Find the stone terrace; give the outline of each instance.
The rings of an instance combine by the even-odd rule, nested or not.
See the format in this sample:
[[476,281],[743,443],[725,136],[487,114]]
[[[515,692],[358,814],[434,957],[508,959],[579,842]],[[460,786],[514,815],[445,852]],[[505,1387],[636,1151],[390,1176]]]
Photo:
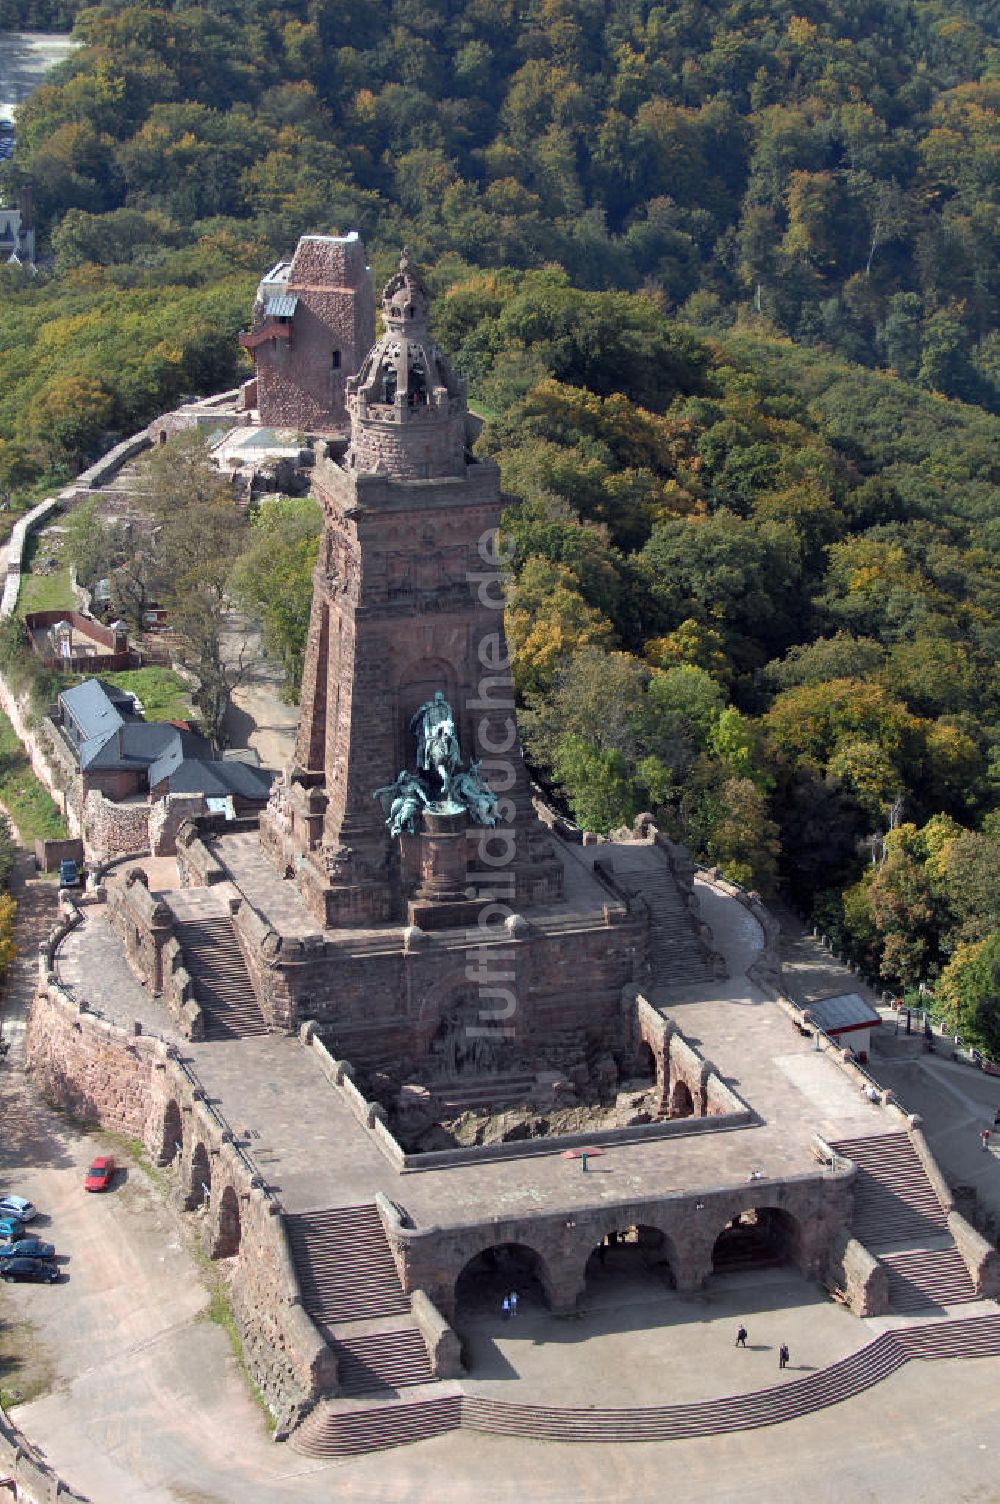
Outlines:
[[[283,880],[262,852],[257,832],[228,833],[210,840],[211,849],[232,877],[235,886],[218,885],[219,891],[241,893],[277,931],[295,937],[322,933],[316,920],[309,914],[294,883]],[[532,906],[531,923],[541,930],[550,927],[566,928],[601,917],[605,904],[615,901],[607,888],[596,879],[592,871],[593,853],[607,857],[607,845],[585,850],[564,844],[564,903]],[[373,927],[324,932],[327,938],[340,938],[350,947],[377,936],[399,937],[402,925],[392,923]],[[171,907],[175,907],[174,895],[170,895]],[[451,931],[458,938],[464,931]]]
[[[552,1154],[481,1162],[399,1174],[374,1146],[298,1039],[277,1035],[226,1042],[194,1043],[178,1039],[168,1014],[134,979],[100,911],[87,908],[85,922],[61,947],[59,977],[106,1014],[125,1024],[135,1020],[177,1042],[232,1125],[260,1132],[253,1151],[287,1211],[301,1211],[368,1201],[380,1190],[406,1207],[416,1226],[458,1227],[540,1213],[572,1215],[586,1207],[612,1208],[677,1193],[746,1182],[752,1170],[762,1169],[768,1179],[817,1173],[810,1145],[814,1132],[833,1139],[888,1132],[884,1111],[863,1102],[853,1082],[798,1035],[790,1021],[747,980],[745,970],[763,946],[759,926],[740,904],[699,882],[698,890],[719,950],[726,956],[731,980],[652,993],[757,1112],[761,1124],[744,1130],[684,1136],[613,1146],[584,1178],[577,1163]],[[182,911],[196,898],[186,890],[163,894]],[[607,860],[615,848],[604,844],[596,850]]]

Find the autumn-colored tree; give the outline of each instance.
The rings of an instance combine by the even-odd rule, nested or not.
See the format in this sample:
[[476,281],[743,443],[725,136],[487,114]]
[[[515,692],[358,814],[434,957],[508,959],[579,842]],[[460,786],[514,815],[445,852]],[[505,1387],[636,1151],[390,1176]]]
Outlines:
[[766,798],[750,778],[730,778],[723,783],[719,792],[718,809],[707,843],[709,857],[723,870],[725,875],[743,886],[767,893],[773,891],[776,882],[780,844],[778,827],[769,815]]
[[560,668],[583,646],[590,644],[609,650],[615,645],[615,634],[611,623],[583,599],[576,575],[569,568],[538,558],[530,558],[508,594],[505,622],[515,666],[515,679],[520,692],[527,693],[547,688]]
[[114,410],[114,399],[102,382],[81,376],[67,376],[51,381],[36,398],[31,415],[31,427],[39,445],[53,463],[79,463],[95,453],[101,438],[111,422]]

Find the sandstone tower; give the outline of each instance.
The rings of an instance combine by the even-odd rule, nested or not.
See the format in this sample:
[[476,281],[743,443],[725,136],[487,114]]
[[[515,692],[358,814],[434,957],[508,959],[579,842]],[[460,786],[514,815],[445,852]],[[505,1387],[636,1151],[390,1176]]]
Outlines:
[[[502,882],[516,907],[559,901],[563,872],[534,816],[518,738],[502,626],[502,600],[493,547],[502,502],[498,468],[469,453],[474,430],[464,387],[430,336],[428,289],[405,255],[382,295],[384,334],[346,385],[351,447],[329,445],[315,467],[313,487],[324,508],[325,521],[316,573],[295,764],[282,800],[262,820],[262,840],[286,872],[295,875],[309,910],[329,929],[403,920],[430,929],[475,922],[470,893]],[[427,810],[401,831],[389,833],[384,806],[373,795],[416,766],[418,734],[413,722],[436,695],[448,704],[463,761],[481,765],[480,775],[500,801],[497,828],[477,827],[462,814]]]
[[343,432],[346,428],[345,384],[370,346],[374,331],[373,291],[363,245],[356,231],[342,237],[310,235],[301,238],[291,262],[279,262],[262,280],[257,291],[251,330],[240,335],[240,343],[253,357],[256,375],[256,406],[263,424],[323,433]]

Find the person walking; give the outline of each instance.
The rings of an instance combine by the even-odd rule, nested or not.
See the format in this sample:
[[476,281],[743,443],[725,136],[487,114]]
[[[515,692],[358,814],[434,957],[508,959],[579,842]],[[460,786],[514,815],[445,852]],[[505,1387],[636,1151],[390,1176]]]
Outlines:
[[509,1299],[510,1314],[511,1319],[516,1318],[518,1310],[518,1295],[516,1290],[511,1292]]
[[735,1345],[746,1348],[746,1342],[748,1334],[745,1326],[741,1323],[738,1329]]
[[788,1345],[783,1342],[779,1348],[779,1368],[783,1370],[787,1367],[790,1355]]
[[509,1320],[511,1313],[509,1296],[504,1296],[502,1303],[502,1318],[505,1320]]
[[980,1133],[982,1151],[988,1152],[989,1148],[991,1131],[989,1127],[984,1127]]

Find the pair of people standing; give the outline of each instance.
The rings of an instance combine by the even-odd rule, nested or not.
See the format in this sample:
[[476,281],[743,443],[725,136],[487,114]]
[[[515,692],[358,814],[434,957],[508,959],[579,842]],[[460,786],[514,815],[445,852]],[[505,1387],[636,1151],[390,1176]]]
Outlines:
[[512,1319],[516,1317],[518,1308],[518,1295],[516,1291],[512,1291],[509,1295],[504,1297],[501,1304],[502,1314],[504,1319]]
[[[779,1368],[782,1370],[788,1366],[790,1356],[790,1352],[787,1344],[783,1342],[779,1348]],[[738,1329],[735,1345],[745,1348],[748,1334],[746,1327],[741,1323]]]

